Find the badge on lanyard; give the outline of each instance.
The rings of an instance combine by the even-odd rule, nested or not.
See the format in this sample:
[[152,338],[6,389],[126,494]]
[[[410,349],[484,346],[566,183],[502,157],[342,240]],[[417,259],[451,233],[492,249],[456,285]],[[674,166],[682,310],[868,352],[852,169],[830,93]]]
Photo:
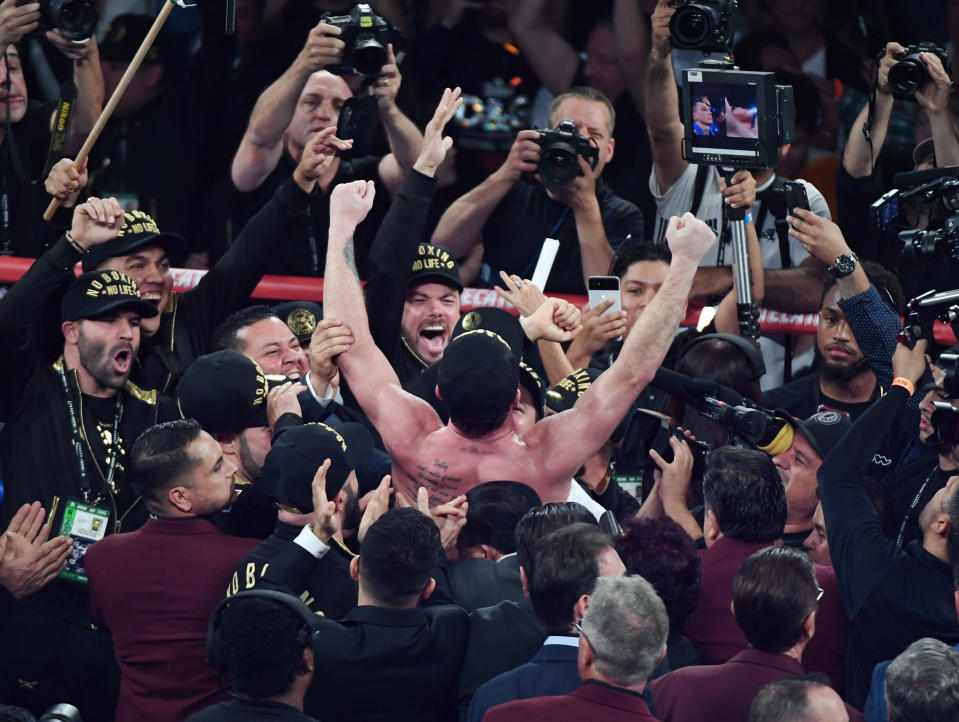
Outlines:
[[59,573],[59,577],[86,584],[88,580],[84,568],[86,551],[95,543],[106,535],[111,512],[108,507],[85,503],[79,500],[70,498],[66,502],[59,534],[69,537],[74,541],[65,569]]

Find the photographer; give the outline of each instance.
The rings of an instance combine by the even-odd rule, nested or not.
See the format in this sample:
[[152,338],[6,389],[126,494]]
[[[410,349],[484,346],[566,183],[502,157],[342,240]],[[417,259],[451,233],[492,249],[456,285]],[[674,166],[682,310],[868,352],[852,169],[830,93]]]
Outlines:
[[[614,255],[632,236],[634,242],[644,238],[642,213],[636,206],[615,195],[601,180],[604,167],[613,157],[615,141],[611,134],[616,120],[613,107],[604,94],[589,88],[575,88],[554,98],[550,107],[549,124],[554,129],[562,120],[572,120],[584,140],[599,153],[594,168],[579,153],[576,158],[581,172],[569,185],[559,188],[545,188],[538,172],[544,150],[540,143],[540,131],[524,130],[519,132],[506,160],[488,179],[453,203],[442,216],[432,238],[432,243],[448,247],[458,256],[464,256],[481,243],[485,244],[484,259],[489,275],[481,279],[490,285],[499,269],[528,278],[535,266],[544,237],[553,237],[561,242],[545,291],[564,293],[585,293],[586,277],[606,274]],[[529,183],[522,181],[524,173],[537,173],[537,181]],[[475,279],[463,278],[468,283]]]
[[[0,203],[10,211],[0,219],[0,253],[37,258],[55,241],[69,221],[69,213],[57,218],[57,228],[41,219],[49,199],[40,186],[32,183],[32,178],[44,173],[55,110],[48,104],[30,104],[18,45],[24,37],[40,27],[40,3],[19,4],[18,0],[4,0],[0,5],[0,102]],[[82,43],[69,40],[57,29],[46,31],[46,39],[73,63],[73,82],[77,89],[76,104],[64,153],[71,154],[78,150],[92,128],[104,102],[104,81],[102,76],[96,39],[92,37]],[[22,166],[12,158],[12,141],[14,141]]]
[[[354,94],[345,77],[323,70],[342,61],[346,45],[337,37],[343,33],[341,28],[321,21],[310,33],[297,59],[257,100],[247,130],[233,159],[230,178],[239,194],[233,220],[234,228],[239,229],[298,164],[308,149],[322,148],[343,152],[353,147],[351,141],[342,141],[334,136],[341,108]],[[391,45],[387,49],[387,59],[378,76],[364,81],[362,93],[376,98],[377,114],[385,130],[392,152],[384,157],[369,156],[346,160],[333,152],[326,153],[313,169],[318,188],[308,222],[283,245],[265,272],[300,275],[322,275],[328,220],[328,193],[336,184],[357,180],[373,180],[393,195],[413,166],[422,142],[422,135],[396,105],[396,99],[402,80]],[[359,239],[361,265],[365,264],[366,254],[373,237],[370,230]]]
[[[688,163],[682,155],[684,128],[679,111],[679,98],[672,71],[672,41],[668,24],[675,11],[668,0],[660,0],[652,17],[652,40],[648,65],[645,108],[663,109],[658,113],[646,112],[653,150],[653,173],[650,178],[650,188],[657,203],[658,217],[654,239],[662,234],[666,217],[690,209],[717,230],[723,222],[723,195],[729,201],[746,174],[742,169],[733,178],[735,186],[723,189],[716,167],[703,167]],[[763,198],[766,191],[778,186],[780,179],[772,168],[751,169],[759,204],[750,201],[751,215],[755,217],[765,271],[765,306],[779,310],[801,313],[814,312],[819,306],[821,285],[824,277],[822,265],[806,253],[794,237],[781,244],[777,231],[776,215]],[[732,270],[722,263],[718,248],[717,253],[707,255],[697,274],[691,296],[724,295],[732,286]],[[781,343],[765,339],[762,346],[768,369],[766,384],[778,384],[782,378],[781,363],[785,356]],[[828,218],[830,214],[822,194],[809,183],[802,181],[814,213]],[[787,143],[779,148],[780,158],[790,151]]]

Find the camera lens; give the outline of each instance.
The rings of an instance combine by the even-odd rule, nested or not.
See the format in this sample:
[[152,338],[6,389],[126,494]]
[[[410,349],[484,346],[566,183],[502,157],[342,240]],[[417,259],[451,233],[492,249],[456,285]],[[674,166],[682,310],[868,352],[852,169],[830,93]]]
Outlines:
[[544,151],[539,164],[539,173],[544,186],[552,188],[560,188],[569,185],[580,173],[576,150],[565,144],[557,144]]
[[49,5],[50,16],[55,27],[69,40],[84,40],[92,36],[100,15],[94,6],[82,0],[52,0]]
[[922,60],[914,56],[909,56],[890,68],[888,76],[888,81],[892,94],[898,98],[911,98],[914,94],[924,83],[929,78]]
[[357,72],[367,77],[374,77],[379,75],[380,70],[387,60],[387,54],[383,45],[370,35],[358,37],[353,53],[353,65]]
[[686,5],[677,9],[670,21],[670,33],[678,47],[687,48],[696,48],[704,44],[713,35],[716,24],[716,19],[714,15],[709,9],[694,5]]

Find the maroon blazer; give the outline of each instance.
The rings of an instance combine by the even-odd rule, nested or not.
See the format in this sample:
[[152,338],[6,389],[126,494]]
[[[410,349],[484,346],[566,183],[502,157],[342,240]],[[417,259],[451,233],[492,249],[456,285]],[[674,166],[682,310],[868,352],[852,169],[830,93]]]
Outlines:
[[[805,670],[799,662],[789,656],[746,649],[733,656],[728,662],[718,665],[704,665],[681,668],[649,682],[655,707],[662,722],[742,722],[748,719],[749,709],[756,694],[766,683],[790,676],[805,674]],[[863,720],[862,714],[846,704],[851,722]]]
[[[702,564],[702,579],[699,599],[696,610],[683,627],[683,633],[702,649],[700,661],[704,664],[722,664],[749,645],[730,609],[732,598],[732,582],[742,563],[753,553],[770,545],[765,543],[746,542],[725,537],[719,538],[712,546],[699,551]],[[803,655],[803,666],[809,671],[818,671],[827,675],[838,692],[843,694],[848,623],[834,571],[831,567],[815,565],[819,585],[824,591],[816,617],[816,633]]]
[[138,531],[108,536],[91,547],[86,556],[86,569],[89,580],[88,608],[91,620],[112,630],[115,652],[122,676],[115,722],[177,721],[229,697],[219,690],[217,675],[206,665],[206,636],[208,620],[213,608],[225,595],[237,564],[260,540],[226,536],[207,518],[164,520],[151,518]]
[[493,707],[483,716],[483,722],[583,722],[587,720],[601,720],[605,722],[625,722],[656,721],[640,694],[589,679],[569,694],[564,695],[540,697],[510,702]]

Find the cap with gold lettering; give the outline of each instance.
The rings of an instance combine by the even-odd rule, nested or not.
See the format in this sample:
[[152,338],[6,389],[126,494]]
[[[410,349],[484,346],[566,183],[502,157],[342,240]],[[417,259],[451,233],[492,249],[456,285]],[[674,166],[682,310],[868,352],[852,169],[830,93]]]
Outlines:
[[105,270],[86,273],[77,278],[66,291],[62,304],[62,321],[75,321],[81,319],[96,319],[120,310],[128,310],[137,312],[141,318],[151,318],[157,316],[159,312],[155,305],[141,299],[140,292],[133,279],[121,272],[113,270]]
[[108,258],[130,254],[135,249],[150,245],[163,247],[171,261],[179,261],[187,246],[187,242],[183,237],[173,233],[161,232],[152,217],[141,211],[135,210],[124,213],[124,223],[115,239],[93,246],[82,256],[82,266],[84,271],[92,271]]
[[420,243],[410,269],[408,283],[410,287],[429,281],[442,283],[462,291],[464,287],[460,276],[456,259],[452,252],[445,247],[431,244]]

